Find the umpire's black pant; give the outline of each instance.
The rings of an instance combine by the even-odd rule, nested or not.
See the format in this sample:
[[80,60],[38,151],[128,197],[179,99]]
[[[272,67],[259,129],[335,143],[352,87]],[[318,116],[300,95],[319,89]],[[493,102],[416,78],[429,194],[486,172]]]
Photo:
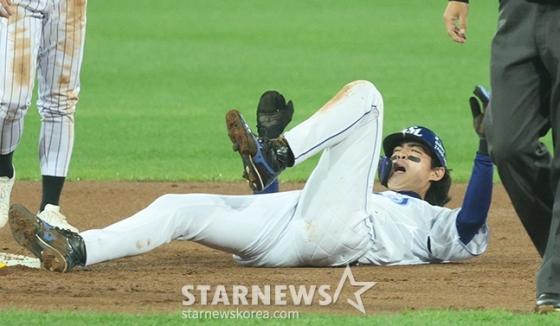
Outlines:
[[[490,154],[497,167],[502,182],[509,195],[523,225],[543,260],[537,278],[537,294],[548,293],[560,293],[560,174],[560,6],[542,5],[531,3],[524,0],[501,0],[498,27],[492,43],[491,62],[491,103],[485,118],[485,124]],[[553,156],[539,139],[552,128],[554,152],[558,154]]]

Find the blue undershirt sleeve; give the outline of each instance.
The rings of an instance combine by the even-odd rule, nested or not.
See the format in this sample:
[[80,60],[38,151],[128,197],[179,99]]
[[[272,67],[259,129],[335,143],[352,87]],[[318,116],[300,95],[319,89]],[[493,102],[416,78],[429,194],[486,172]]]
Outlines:
[[472,172],[463,202],[462,207],[458,214],[456,221],[456,226],[460,239],[465,245],[469,243],[478,232],[481,227],[486,223],[488,212],[491,204],[493,184],[493,164],[489,156],[477,152]]

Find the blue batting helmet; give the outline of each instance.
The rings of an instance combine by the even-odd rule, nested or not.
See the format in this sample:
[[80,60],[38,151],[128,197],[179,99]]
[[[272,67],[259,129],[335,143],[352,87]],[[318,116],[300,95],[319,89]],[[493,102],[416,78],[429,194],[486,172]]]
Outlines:
[[406,141],[412,141],[420,143],[424,145],[428,148],[433,159],[436,159],[440,166],[447,168],[446,152],[442,140],[432,131],[426,127],[418,126],[412,126],[399,132],[388,135],[383,141],[383,146],[385,154],[388,157],[392,155],[394,148]]

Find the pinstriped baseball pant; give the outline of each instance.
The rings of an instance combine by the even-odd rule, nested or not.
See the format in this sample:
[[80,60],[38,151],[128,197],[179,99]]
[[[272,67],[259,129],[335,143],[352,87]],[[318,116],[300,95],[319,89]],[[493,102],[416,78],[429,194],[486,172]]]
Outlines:
[[14,13],[9,19],[0,19],[0,154],[8,154],[17,148],[23,133],[23,119],[31,103],[35,79],[38,79],[38,96],[37,107],[42,119],[39,143],[39,156],[42,175],[59,176],[67,176],[74,140],[74,115],[80,89],[79,75],[82,61],[85,32],[87,0],[16,0],[12,6]]

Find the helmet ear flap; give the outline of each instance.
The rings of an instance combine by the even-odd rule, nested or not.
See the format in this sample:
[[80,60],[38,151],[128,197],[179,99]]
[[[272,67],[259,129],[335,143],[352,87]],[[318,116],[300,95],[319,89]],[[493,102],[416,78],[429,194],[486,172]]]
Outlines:
[[388,181],[392,173],[393,163],[391,159],[386,156],[382,156],[379,160],[377,169],[379,182],[385,187],[387,187],[388,183]]

